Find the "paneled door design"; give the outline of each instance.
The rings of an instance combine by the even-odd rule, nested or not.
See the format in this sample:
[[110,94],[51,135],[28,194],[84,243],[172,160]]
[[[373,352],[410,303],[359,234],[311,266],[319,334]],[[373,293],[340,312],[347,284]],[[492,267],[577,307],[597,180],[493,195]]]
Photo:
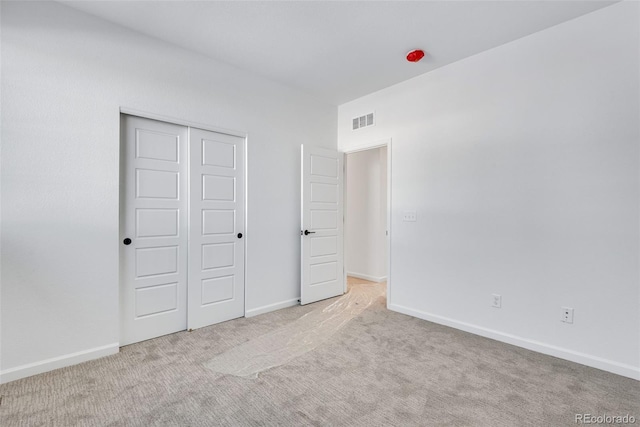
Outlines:
[[121,201],[120,218],[121,346],[188,329],[193,329],[244,316],[245,189],[244,184],[245,139],[239,137],[127,115],[121,115]]
[[190,139],[190,221],[188,311],[188,328],[196,328],[240,317],[244,315],[244,198],[244,142],[243,138],[191,128]]
[[188,128],[157,121],[122,115],[121,119],[122,143],[122,162],[121,225],[121,345],[128,344],[187,329],[187,181],[187,158]]
[[302,195],[301,218],[302,229],[301,234],[301,305],[344,294],[343,250],[343,153],[319,148],[302,146]]

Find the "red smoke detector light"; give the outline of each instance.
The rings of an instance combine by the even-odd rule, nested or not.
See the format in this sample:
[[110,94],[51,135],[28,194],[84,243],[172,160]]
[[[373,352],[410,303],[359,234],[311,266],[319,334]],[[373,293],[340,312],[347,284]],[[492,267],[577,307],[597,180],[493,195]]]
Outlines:
[[406,57],[407,61],[412,62],[417,62],[421,60],[425,55],[424,51],[417,49],[419,50],[414,50],[408,53]]

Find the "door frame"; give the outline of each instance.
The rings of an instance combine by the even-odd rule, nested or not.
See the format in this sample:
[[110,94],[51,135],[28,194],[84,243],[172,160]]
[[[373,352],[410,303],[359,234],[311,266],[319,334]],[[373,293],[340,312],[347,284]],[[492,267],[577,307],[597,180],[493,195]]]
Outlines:
[[[243,207],[245,211],[244,220],[244,234],[243,239],[245,239],[244,262],[244,288],[243,317],[246,317],[247,309],[247,256],[249,248],[250,235],[248,225],[248,156],[248,144],[249,136],[248,132],[235,130],[173,117],[146,111],[120,106],[118,109],[117,121],[119,130],[118,151],[118,171],[119,181],[118,188],[119,194],[118,203],[118,234],[116,238],[118,245],[118,317],[118,331],[120,331],[121,313],[121,290],[123,285],[122,268],[121,262],[122,254],[122,247],[120,240],[122,222],[123,188],[122,173],[123,157],[124,153],[121,151],[122,145],[122,139],[121,116],[124,114],[173,124],[188,127],[188,136],[190,136],[190,128],[196,128],[218,133],[244,138],[244,202]],[[190,144],[188,144],[187,152],[187,163],[190,159]],[[191,188],[189,174],[187,174],[188,183],[186,187]],[[188,219],[187,224],[187,233],[190,228],[190,223]],[[118,333],[118,345],[120,345],[120,333]],[[187,272],[187,284],[188,282],[188,270]],[[188,163],[187,164],[187,171],[189,170]]]
[[[346,247],[347,235],[346,231],[347,207],[347,201],[348,195],[347,186],[348,154],[379,148],[387,147],[387,201],[386,205],[387,217],[386,226],[388,234],[386,239],[387,255],[387,284],[386,288],[387,300],[387,309],[391,304],[391,275],[392,257],[391,245],[392,231],[391,222],[392,185],[392,138],[372,141],[371,142],[340,150],[345,154],[344,167],[344,217],[344,233],[343,250],[344,258],[346,258]],[[347,292],[347,272],[345,259],[343,260],[344,270],[344,291]]]

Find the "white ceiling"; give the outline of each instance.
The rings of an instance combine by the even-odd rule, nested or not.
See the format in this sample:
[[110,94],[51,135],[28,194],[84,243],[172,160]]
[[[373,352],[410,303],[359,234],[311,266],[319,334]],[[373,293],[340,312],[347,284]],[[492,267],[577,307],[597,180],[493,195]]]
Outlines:
[[[295,1],[260,1],[62,1],[67,5],[113,22],[310,93],[317,98],[337,105],[400,82],[442,66],[541,30],[611,4],[611,1],[516,1]],[[424,49],[428,54],[419,64],[408,63],[404,58],[407,52],[415,48]]]

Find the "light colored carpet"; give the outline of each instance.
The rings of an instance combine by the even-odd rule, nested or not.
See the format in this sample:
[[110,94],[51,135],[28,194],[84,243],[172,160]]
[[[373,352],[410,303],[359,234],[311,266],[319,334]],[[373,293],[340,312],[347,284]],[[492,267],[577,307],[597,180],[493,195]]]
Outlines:
[[17,381],[0,386],[0,426],[143,426],[166,425],[193,426],[445,426],[573,426],[576,413],[623,415],[628,413],[640,420],[640,382],[469,334],[386,310],[384,297],[380,297],[375,303],[351,320],[322,345],[281,365],[262,372],[254,379],[214,372],[204,366],[215,356],[290,324],[310,312],[334,303],[335,299],[301,307],[295,307],[248,319],[240,319],[193,331],[175,334],[124,347],[119,354]]
[[256,378],[261,372],[282,365],[319,347],[326,343],[343,327],[387,293],[385,284],[363,282],[351,287],[349,292],[333,301],[330,305],[317,307],[298,319],[222,353],[215,356],[206,366],[213,371],[224,374],[230,374],[242,377]]

